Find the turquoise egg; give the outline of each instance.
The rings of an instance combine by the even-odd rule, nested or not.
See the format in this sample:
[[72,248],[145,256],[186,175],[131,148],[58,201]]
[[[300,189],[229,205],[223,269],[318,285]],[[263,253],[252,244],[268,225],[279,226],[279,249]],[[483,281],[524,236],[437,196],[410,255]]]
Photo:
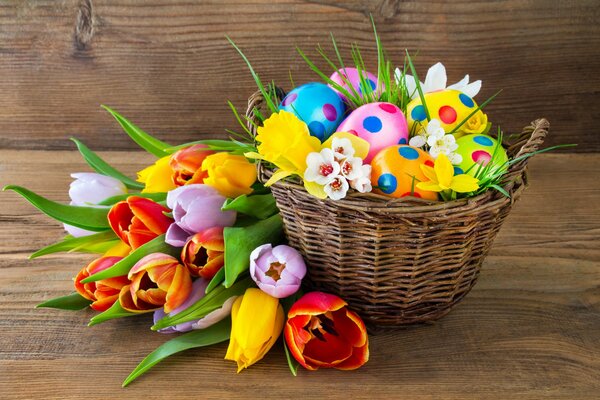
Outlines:
[[479,134],[473,134],[460,137],[455,141],[458,146],[456,153],[462,156],[462,161],[459,165],[455,167],[455,174],[467,173],[474,177],[479,168],[479,165],[487,166],[491,161],[492,165],[491,171],[499,169],[506,170],[508,158],[507,154],[503,147],[499,145],[497,140],[487,135]]
[[287,111],[295,114],[298,118],[306,123],[311,135],[316,137],[323,142],[328,139],[331,134],[335,132],[344,117],[345,109],[345,105],[341,99],[335,91],[325,84],[316,82],[312,82],[297,87],[288,93],[281,103],[278,109]]

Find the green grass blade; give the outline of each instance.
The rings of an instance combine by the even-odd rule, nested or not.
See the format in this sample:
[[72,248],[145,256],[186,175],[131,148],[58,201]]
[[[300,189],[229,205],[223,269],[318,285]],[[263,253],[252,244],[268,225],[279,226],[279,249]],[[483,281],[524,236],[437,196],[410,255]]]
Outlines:
[[153,137],[131,122],[117,112],[104,105],[101,106],[114,117],[131,139],[139,145],[143,149],[159,158],[160,158],[170,155],[163,150],[172,146]]
[[502,89],[501,89],[481,104],[455,127],[449,134],[452,134],[458,131],[462,125],[463,125],[473,116],[480,110],[482,109],[493,100],[497,96],[502,92]]
[[52,299],[36,305],[36,308],[51,308],[65,310],[76,311],[84,309],[89,306],[93,302],[81,296],[79,293],[75,292],[72,294]]
[[431,119],[430,115],[422,89],[419,78],[408,50],[406,50],[406,56],[410,70],[413,75],[419,96],[422,104],[425,110],[426,116],[428,121],[432,120]]

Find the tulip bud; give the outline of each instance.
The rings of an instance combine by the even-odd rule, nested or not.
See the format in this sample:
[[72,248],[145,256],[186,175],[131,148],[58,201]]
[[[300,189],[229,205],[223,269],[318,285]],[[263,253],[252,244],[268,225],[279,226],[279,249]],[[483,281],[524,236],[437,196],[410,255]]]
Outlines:
[[93,261],[79,272],[75,279],[75,288],[80,295],[87,299],[92,301],[91,307],[97,311],[104,311],[111,307],[118,298],[121,289],[129,284],[129,280],[124,276],[109,278],[93,282],[83,284],[81,281],[86,278],[112,266],[124,257],[103,256]]
[[243,156],[235,155],[225,152],[221,152],[206,157],[202,164],[202,169],[205,173],[204,183],[217,189],[221,195],[230,198],[235,198],[244,194],[249,194],[253,191],[251,187],[257,179],[257,173],[255,165],[251,163]]
[[214,227],[195,234],[187,241],[182,250],[181,257],[182,261],[192,276],[199,276],[205,279],[210,280],[224,266],[224,248],[223,227]]
[[299,252],[290,246],[280,245],[273,248],[271,244],[265,244],[255,249],[250,256],[250,265],[249,269],[250,275],[260,289],[272,296],[278,298],[285,298],[297,292],[300,287],[303,278],[306,274],[307,270],[303,259]]

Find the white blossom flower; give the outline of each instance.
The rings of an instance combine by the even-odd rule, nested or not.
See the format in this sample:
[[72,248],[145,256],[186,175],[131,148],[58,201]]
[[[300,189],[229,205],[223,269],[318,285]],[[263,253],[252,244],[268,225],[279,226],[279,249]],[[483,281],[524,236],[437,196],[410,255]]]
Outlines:
[[334,200],[339,200],[345,197],[349,188],[349,184],[347,180],[343,176],[339,175],[335,177],[331,181],[324,186],[324,190],[328,197]]
[[412,137],[409,141],[409,145],[415,147],[422,147],[427,144],[430,137],[434,137],[437,139],[443,137],[445,134],[445,132],[441,125],[441,122],[437,119],[431,119],[426,127],[421,129],[418,134]]
[[352,157],[355,153],[352,143],[348,138],[336,138],[338,137],[332,139],[332,149],[334,152],[335,159],[339,160]]
[[462,156],[454,152],[458,149],[455,137],[450,134],[445,135],[433,135],[429,136],[428,141],[428,145],[430,146],[429,153],[435,160],[440,154],[444,154],[448,157],[452,164],[460,164],[462,161]]
[[334,178],[340,174],[341,167],[339,163],[335,160],[334,153],[331,149],[326,148],[318,152],[313,152],[308,155],[306,160],[307,164],[307,168],[304,174],[304,180],[311,182],[315,182],[321,185],[325,185],[331,182]]
[[[465,75],[460,81],[454,84],[447,86],[447,78],[445,66],[440,62],[439,62],[429,68],[424,82],[420,82],[423,93],[428,93],[446,89],[452,89],[460,91],[471,97],[475,97],[481,89],[482,81],[479,80],[469,83],[469,74]],[[406,87],[410,96],[414,99],[419,97],[415,78],[411,75],[406,74],[405,77]],[[397,67],[395,73],[396,81],[399,82],[401,78],[401,72]]]
[[363,160],[358,157],[347,157],[341,164],[341,173],[346,179],[351,180],[358,179],[362,174],[361,168],[363,164]]
[[367,165],[362,165],[360,169],[361,175],[357,178],[351,181],[350,182],[351,187],[361,193],[372,192],[371,175],[372,169],[371,165],[365,164]]

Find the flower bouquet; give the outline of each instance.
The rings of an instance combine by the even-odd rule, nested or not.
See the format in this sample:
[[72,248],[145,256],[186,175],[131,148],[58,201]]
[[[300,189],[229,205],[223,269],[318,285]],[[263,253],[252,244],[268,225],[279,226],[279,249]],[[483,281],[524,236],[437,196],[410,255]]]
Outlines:
[[69,205],[57,203],[19,186],[7,185],[44,213],[64,224],[67,237],[32,254],[32,258],[63,251],[97,253],[97,257],[74,276],[74,293],[38,305],[73,311],[89,307],[97,311],[89,326],[115,319],[153,313],[152,331],[177,335],[145,358],[124,382],[125,386],[166,357],[186,349],[230,341],[224,359],[236,361],[238,373],[263,358],[283,332],[283,345],[291,371],[295,374],[299,364],[310,371],[321,368],[356,369],[369,359],[368,337],[363,319],[372,327],[393,326],[439,318],[470,289],[494,237],[511,206],[524,187],[526,159],[537,152],[549,126],[545,120],[536,121],[505,149],[501,132],[490,137],[491,124],[482,110],[491,98],[478,105],[473,98],[482,86],[480,81],[469,83],[469,77],[447,87],[443,64],[435,64],[421,83],[408,52],[402,69],[393,69],[375,32],[378,51],[377,75],[367,72],[358,47],[352,47],[352,67],[346,67],[334,39],[335,61],[318,48],[333,73],[325,74],[300,50],[300,54],[323,81],[296,86],[287,95],[273,84],[264,86],[241,50],[260,91],[250,98],[248,111],[244,117],[229,103],[245,132],[230,131],[230,140],[205,140],[174,146],[151,136],[114,110],[104,107],[139,146],[156,157],[156,162],[139,172],[136,181],[117,170],[77,139],[72,139],[93,172],[72,174]]

